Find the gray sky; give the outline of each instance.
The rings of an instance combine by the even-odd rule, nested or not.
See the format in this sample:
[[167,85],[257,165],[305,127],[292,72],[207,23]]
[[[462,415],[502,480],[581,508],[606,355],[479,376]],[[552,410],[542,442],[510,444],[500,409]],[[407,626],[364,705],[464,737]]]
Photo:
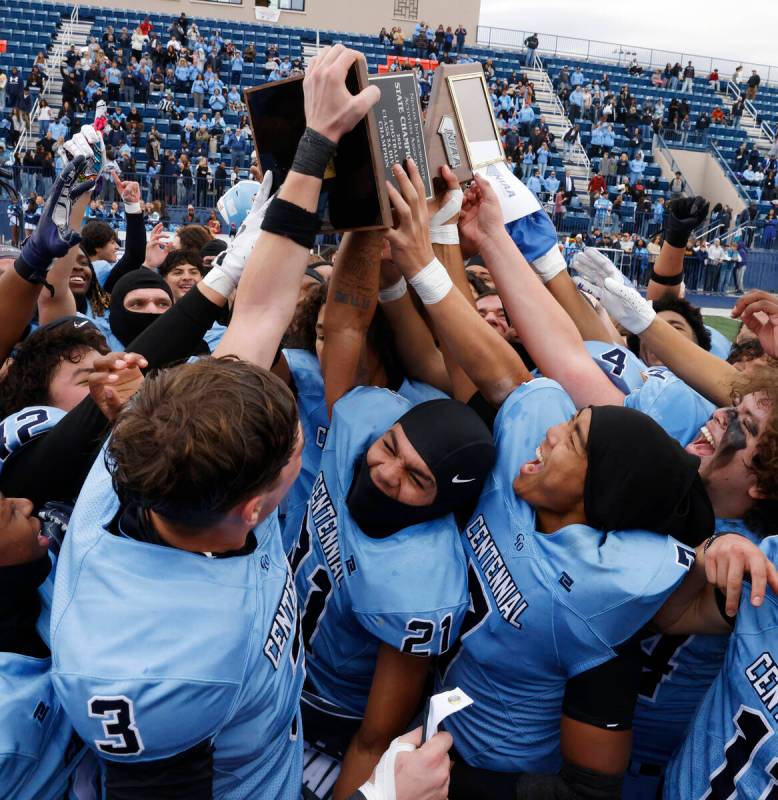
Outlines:
[[[749,0],[740,4],[725,0],[651,0],[637,3],[621,0],[481,0],[481,25],[518,29],[655,48],[716,57],[778,66],[778,2],[774,0]],[[641,13],[635,15],[634,7],[641,8]]]

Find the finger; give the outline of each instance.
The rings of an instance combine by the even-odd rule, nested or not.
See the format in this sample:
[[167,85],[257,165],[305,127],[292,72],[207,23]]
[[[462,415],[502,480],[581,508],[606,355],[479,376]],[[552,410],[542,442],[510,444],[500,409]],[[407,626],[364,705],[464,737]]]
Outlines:
[[768,562],[766,572],[766,580],[768,585],[777,596],[778,594],[778,571],[772,562]]
[[338,76],[344,81],[348,72],[351,67],[358,59],[362,57],[359,52],[345,47],[342,45],[336,45],[332,50],[332,55],[328,64],[331,68],[334,75]]
[[751,583],[751,593],[750,597],[752,605],[756,607],[760,606],[764,598],[766,587],[766,572],[767,559],[761,551],[758,551],[749,558],[748,571],[750,575]]
[[391,205],[397,213],[401,224],[407,221],[411,216],[410,208],[402,196],[397,190],[391,182],[387,181],[386,184]]
[[440,171],[442,179],[445,181],[447,190],[455,190],[459,188],[459,181],[451,168],[447,165],[443,165]]
[[736,318],[749,306],[757,300],[777,299],[775,297],[761,290],[755,290],[749,292],[742,297],[738,299],[732,311],[732,316]]
[[412,158],[407,158],[407,172],[414,188],[419,199],[426,198],[426,191],[418,168],[415,162]]
[[420,726],[398,738],[400,742],[409,743],[417,747],[421,746],[422,740],[422,726]]
[[778,303],[774,300],[762,299],[764,300],[758,300],[750,304],[743,312],[743,317],[747,316],[751,316],[756,313],[762,311],[769,315],[775,315],[778,311]]
[[738,551],[733,551],[730,555],[726,578],[726,609],[728,616],[735,616],[739,607],[744,571],[744,556]]
[[355,96],[352,105],[356,113],[359,113],[360,117],[364,117],[373,106],[377,103],[380,98],[380,91],[376,85],[370,85],[362,90],[360,93]]
[[418,194],[408,174],[401,165],[396,164],[392,167],[392,171],[401,191],[403,198],[410,207],[417,208],[419,199]]
[[433,736],[424,744],[423,749],[434,754],[443,754],[448,752],[451,748],[453,744],[453,737],[447,731],[442,731],[437,733]]
[[716,586],[717,584],[717,560],[715,554],[715,550],[713,548],[704,554],[704,565],[707,583]]

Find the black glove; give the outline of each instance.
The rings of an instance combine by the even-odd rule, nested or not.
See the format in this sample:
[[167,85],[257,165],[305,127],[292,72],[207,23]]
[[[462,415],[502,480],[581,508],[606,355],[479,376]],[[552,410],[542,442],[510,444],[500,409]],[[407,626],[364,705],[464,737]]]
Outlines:
[[704,222],[708,215],[709,203],[704,197],[699,196],[692,198],[681,198],[670,202],[666,210],[664,220],[664,240],[673,247],[685,248],[692,231]]
[[67,254],[70,249],[81,241],[80,234],[70,228],[69,220],[72,203],[80,196],[94,187],[96,181],[80,181],[87,166],[87,159],[81,155],[66,165],[54,183],[35,230],[22,244],[21,253],[15,264],[15,270],[23,279],[34,284],[45,284],[48,271],[54,260]]

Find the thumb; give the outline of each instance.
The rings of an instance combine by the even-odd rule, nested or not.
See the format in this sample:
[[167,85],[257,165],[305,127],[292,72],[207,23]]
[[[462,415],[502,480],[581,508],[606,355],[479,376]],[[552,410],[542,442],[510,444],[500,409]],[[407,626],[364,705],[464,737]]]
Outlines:
[[377,103],[380,98],[380,91],[377,86],[371,85],[361,91],[355,98],[353,106],[355,110],[360,112],[361,116],[365,116],[370,109]]
[[422,728],[421,726],[398,738],[400,742],[412,744],[417,747],[421,746],[422,732]]

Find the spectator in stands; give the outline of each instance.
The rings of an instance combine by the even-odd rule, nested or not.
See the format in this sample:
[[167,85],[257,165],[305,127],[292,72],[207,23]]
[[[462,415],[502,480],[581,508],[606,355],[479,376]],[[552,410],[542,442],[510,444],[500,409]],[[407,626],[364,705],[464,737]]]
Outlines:
[[747,88],[746,91],[746,99],[752,100],[757,94],[761,79],[756,69],[755,68],[746,83]]
[[594,207],[594,202],[599,195],[607,192],[607,188],[606,179],[600,174],[593,174],[590,179],[587,188],[590,198],[590,206]]
[[189,158],[183,153],[178,161],[178,167],[180,178],[177,185],[177,195],[178,205],[189,205],[192,201],[194,194],[194,181],[193,172],[190,165]]
[[244,64],[243,57],[239,50],[236,49],[230,63],[231,76],[230,81],[233,84],[238,85],[241,83]]
[[25,127],[29,127],[30,119],[30,114],[32,111],[34,101],[27,86],[23,86],[22,95],[17,100],[14,112],[17,117],[20,118]]
[[775,208],[770,208],[763,223],[762,232],[762,247],[769,250],[773,249],[778,238],[778,216]]
[[651,83],[653,87],[660,88],[664,88],[666,84],[666,81],[663,75],[660,67],[657,67],[652,74],[651,79]]
[[708,83],[709,87],[716,92],[720,92],[720,80],[718,68],[714,68],[711,72],[708,77]]
[[392,45],[395,55],[399,57],[403,56],[404,38],[401,27],[394,27],[392,34]]
[[528,145],[526,150],[522,158],[522,179],[526,184],[532,173],[535,157],[532,145]]
[[563,137],[563,149],[565,156],[569,156],[576,147],[580,145],[580,125],[574,125],[566,131]]
[[199,161],[195,172],[196,192],[196,197],[195,202],[198,207],[205,207],[207,204],[207,198],[208,184],[210,176],[210,171],[207,158],[202,157]]
[[243,52],[243,57],[245,62],[253,64],[255,62],[257,53],[255,43],[253,42],[249,42]]
[[0,111],[4,110],[6,103],[6,95],[7,91],[8,77],[4,69],[0,67]]
[[735,70],[732,77],[732,82],[738,87],[743,81],[743,66],[739,65]]
[[681,196],[685,188],[685,182],[680,171],[676,171],[673,178],[670,183],[669,189],[671,194],[671,199],[677,199]]
[[707,248],[704,291],[709,292],[717,291],[722,263],[725,257],[725,252],[721,245],[721,240],[717,236],[712,244]]
[[214,172],[214,186],[216,197],[220,197],[224,192],[226,188],[228,176],[227,177],[226,165],[221,161],[217,166]]
[[638,62],[636,57],[634,55],[630,62],[628,67],[628,71],[631,76],[639,76],[643,74],[643,69]]
[[460,23],[456,29],[455,33],[457,49],[457,54],[461,54],[463,51],[467,34],[466,28]]
[[574,88],[569,97],[568,106],[567,110],[569,119],[573,122],[581,115],[584,102],[584,97],[581,85],[579,84]]
[[539,170],[535,169],[526,182],[528,188],[538,199],[543,189],[542,178]]
[[726,293],[728,289],[734,271],[741,261],[741,258],[736,246],[730,242],[725,249],[720,269],[717,291],[721,293]]
[[538,35],[537,33],[533,33],[524,40],[524,44],[526,48],[525,61],[525,67],[531,67],[534,61],[535,54],[539,44]]
[[681,89],[683,93],[693,94],[693,83],[695,75],[695,70],[691,60],[689,61],[683,72],[683,83]]
[[726,124],[726,118],[723,109],[717,105],[712,110],[710,119],[712,124],[717,125],[722,125]]

